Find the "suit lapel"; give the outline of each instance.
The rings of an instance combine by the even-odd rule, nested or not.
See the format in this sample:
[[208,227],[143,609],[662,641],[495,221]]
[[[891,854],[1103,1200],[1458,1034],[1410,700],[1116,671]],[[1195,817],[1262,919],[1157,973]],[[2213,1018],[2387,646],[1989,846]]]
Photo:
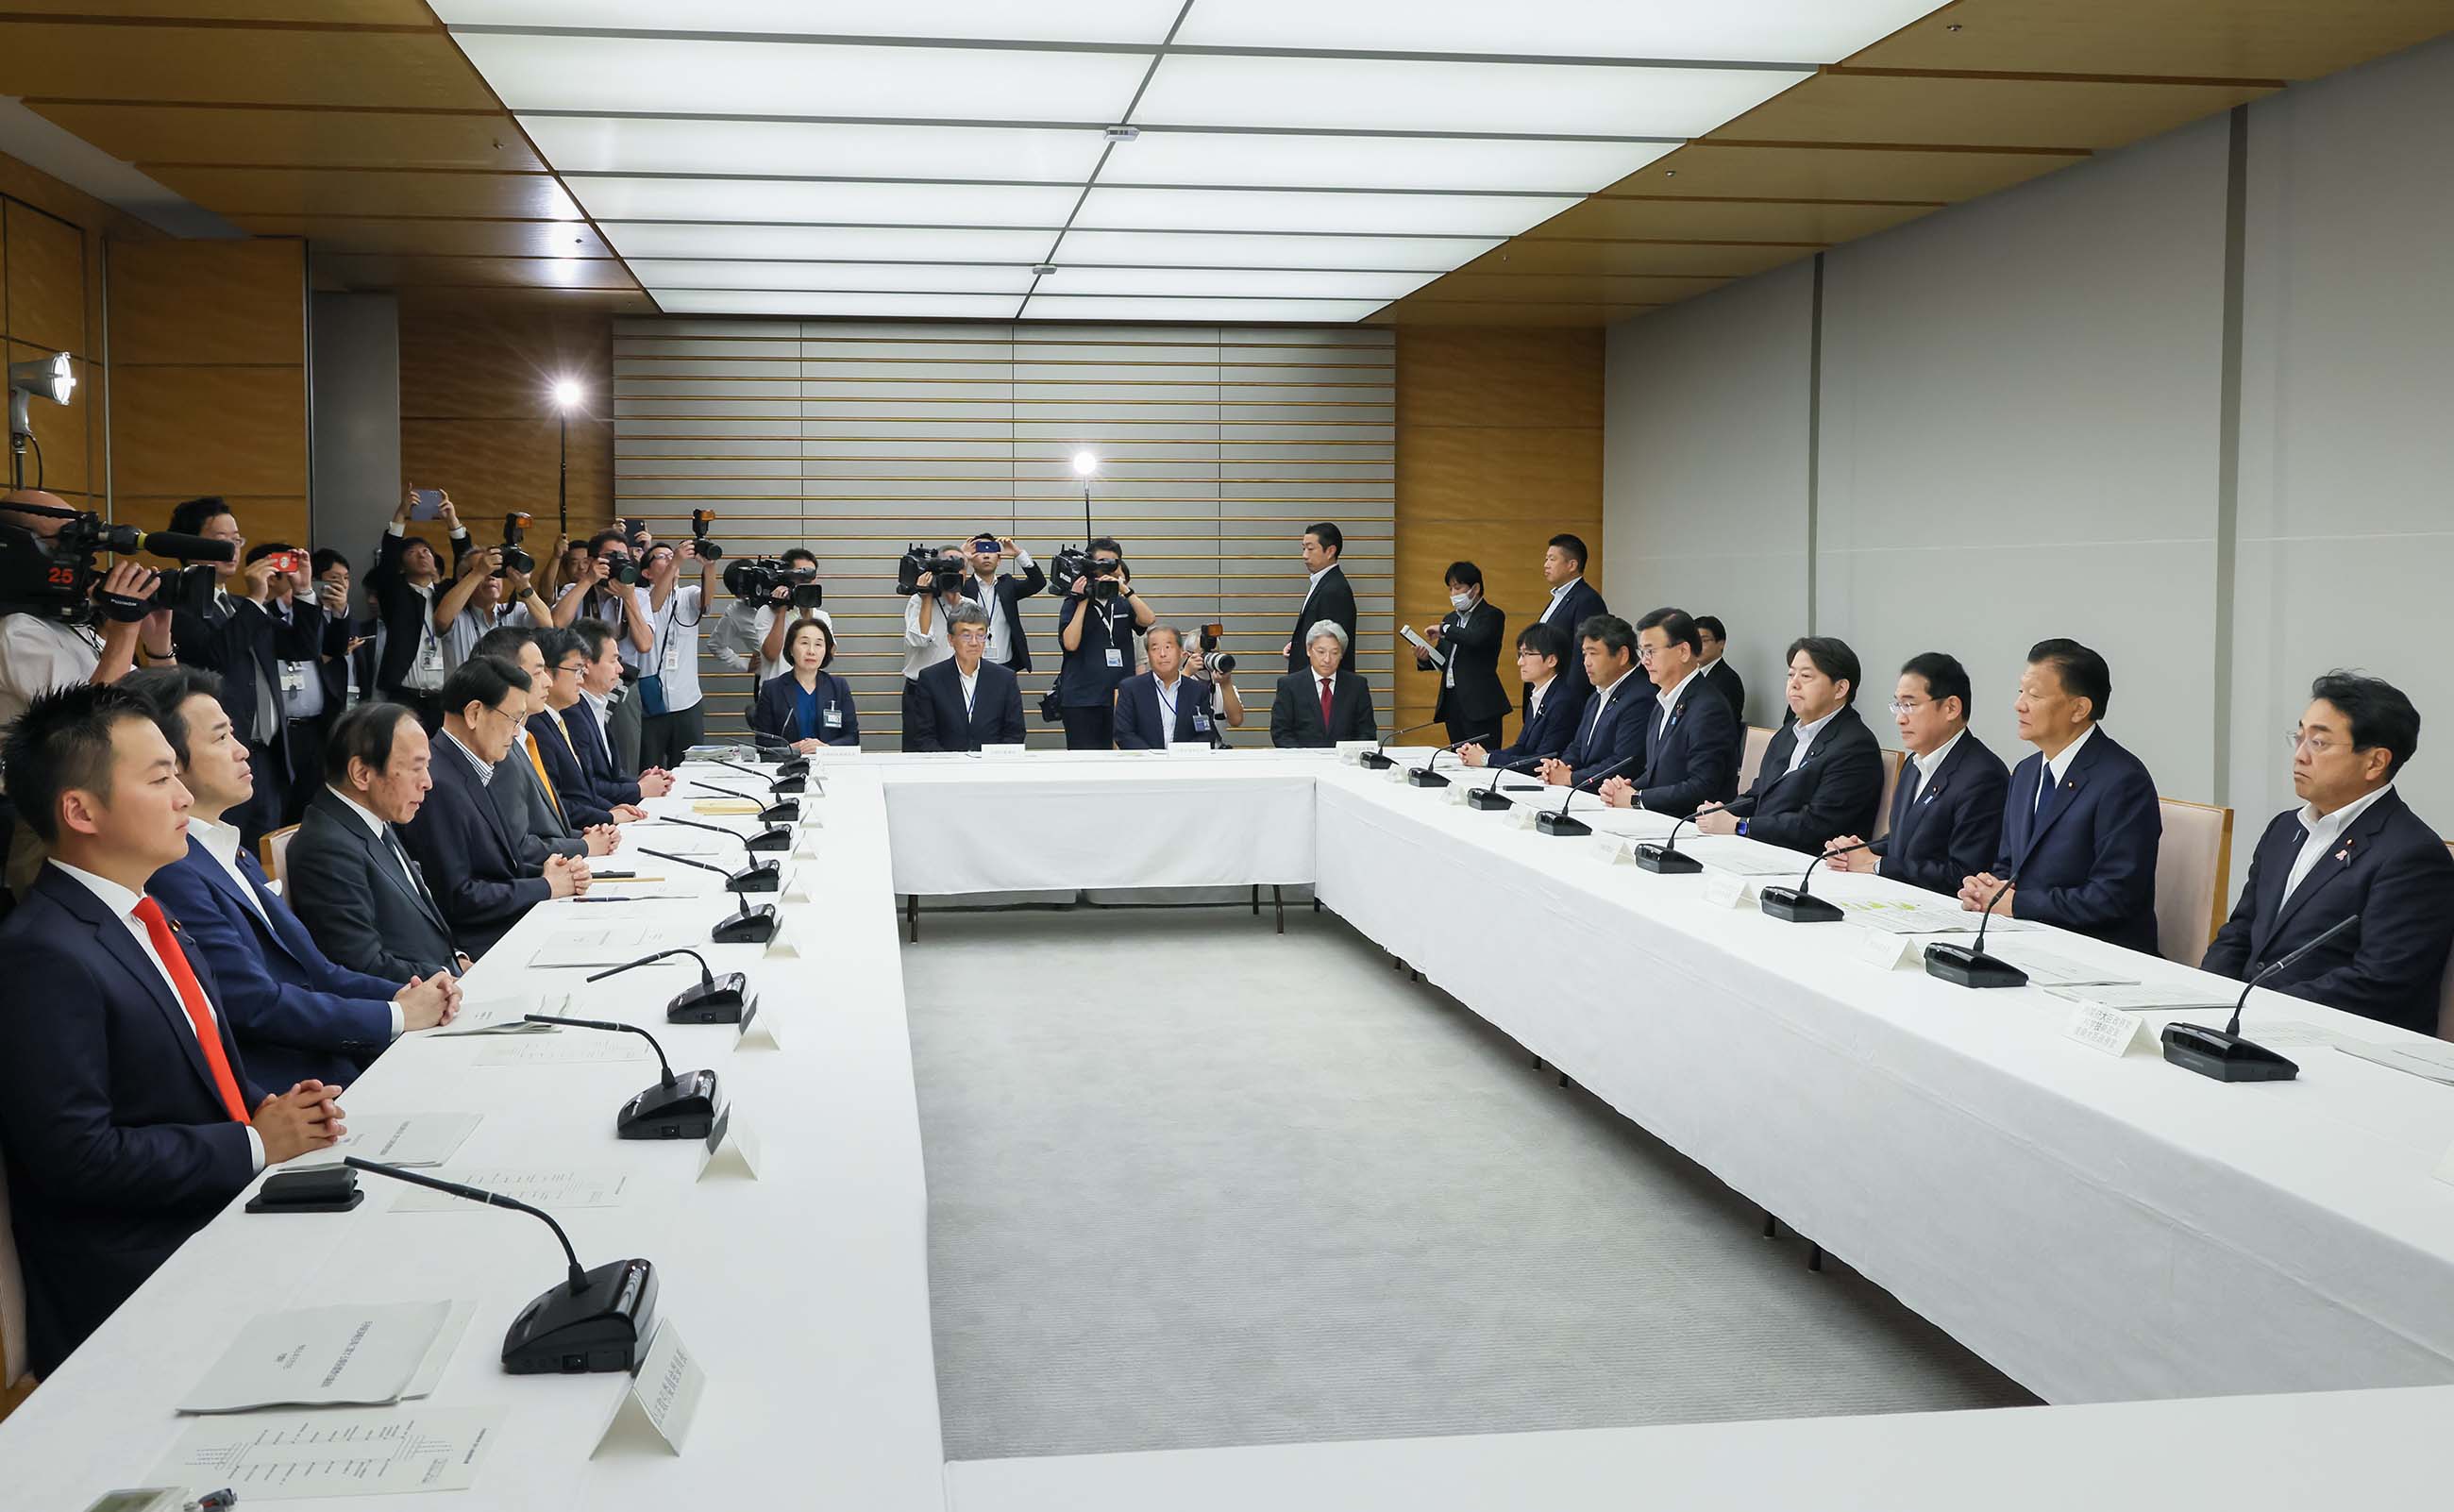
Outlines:
[[[328,815],[368,855],[373,871],[450,938],[450,931],[421,887],[414,884],[403,869],[405,849],[396,855],[384,838],[370,831],[355,812],[350,812],[338,797],[329,797],[329,802],[341,811]],[[326,802],[329,796],[320,794],[315,801]]]
[[[2092,736],[2075,757],[2062,780],[2047,790],[2043,802],[2036,808],[2019,863],[2022,869],[2041,839],[2062,816],[2076,806],[2087,789],[2090,770],[2103,748],[2103,740]],[[2038,759],[2048,772],[2049,766],[2039,752]],[[2037,790],[2031,786],[2027,793],[2033,801]]]
[[[88,922],[105,948],[163,1014],[189,1064],[219,1102],[219,1093],[212,1080],[194,1024],[164,976],[136,941],[126,923],[111,914],[98,897],[78,881],[63,875],[53,879],[55,898],[71,913]],[[178,940],[183,953],[190,949],[184,936]],[[173,918],[173,935],[180,934]]]
[[[2387,807],[2396,797],[2390,794],[2379,799],[2314,862],[2297,889],[2282,899],[2260,943],[2261,947],[2280,936],[2292,917],[2311,899],[2341,877],[2348,877],[2375,849],[2374,839],[2388,816]],[[2287,876],[2291,859],[2285,858]]]

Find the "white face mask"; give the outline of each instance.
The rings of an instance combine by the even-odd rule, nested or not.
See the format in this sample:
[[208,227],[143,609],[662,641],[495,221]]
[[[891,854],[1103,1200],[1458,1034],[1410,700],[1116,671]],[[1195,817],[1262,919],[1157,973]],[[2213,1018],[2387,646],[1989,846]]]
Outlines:
[[1470,592],[1457,592],[1450,595],[1450,601],[1455,609],[1461,613],[1469,609],[1473,602],[1473,596]]

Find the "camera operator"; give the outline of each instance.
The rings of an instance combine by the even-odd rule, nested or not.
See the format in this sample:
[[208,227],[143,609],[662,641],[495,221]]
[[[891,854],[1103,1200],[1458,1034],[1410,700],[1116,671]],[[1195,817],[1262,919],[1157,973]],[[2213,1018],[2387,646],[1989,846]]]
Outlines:
[[[385,636],[375,682],[385,699],[412,708],[430,736],[439,729],[442,716],[440,691],[447,673],[441,641],[432,614],[440,590],[441,566],[432,545],[407,535],[406,525],[416,502],[412,490],[404,495],[382,537],[367,581]],[[471,550],[471,538],[447,494],[438,508],[449,529],[456,573]]]
[[171,512],[170,530],[231,543],[234,559],[208,564],[208,573],[189,575],[172,603],[172,637],[179,663],[215,673],[221,677],[221,700],[234,730],[245,742],[256,780],[250,797],[226,815],[251,849],[281,822],[284,802],[294,769],[281,693],[281,662],[285,656],[313,656],[321,651],[316,641],[298,642],[294,629],[276,620],[271,610],[272,583],[287,555],[249,553],[244,566],[235,557],[246,542],[234,514],[220,497],[205,497],[183,502]]
[[1208,669],[1201,650],[1186,644],[1180,629],[1162,624],[1150,627],[1143,635],[1150,669],[1120,683],[1116,699],[1116,733],[1117,748],[1168,750],[1180,744],[1205,748],[1224,742],[1217,724],[1240,727],[1246,715],[1229,673],[1219,672],[1214,680],[1203,675]]
[[[650,768],[680,766],[690,747],[704,741],[704,712],[698,662],[698,628],[707,601],[713,596],[718,575],[717,559],[700,555],[695,541],[684,540],[678,545],[658,542],[644,549],[641,576],[649,586],[646,615],[652,644],[646,654],[623,658],[638,675],[633,688],[641,711],[640,761]],[[697,581],[683,583],[683,572],[695,569]]]
[[[597,532],[588,540],[586,556],[553,606],[554,624],[567,629],[585,617],[611,628],[620,648],[620,692],[604,709],[604,734],[615,770],[632,773],[640,769],[642,709],[632,688],[638,676],[634,659],[654,650],[645,585],[640,581],[629,538],[619,528]],[[638,540],[653,541],[653,537],[641,531]]]
[[454,583],[438,597],[433,610],[435,628],[441,638],[447,669],[455,670],[469,658],[477,640],[496,628],[538,629],[552,626],[553,612],[534,591],[531,575],[507,564],[505,548],[490,548],[470,553],[462,559]]
[[903,750],[914,750],[915,710],[920,673],[953,656],[947,616],[955,608],[969,601],[963,590],[969,573],[954,547],[944,547],[914,579],[915,591],[907,596],[903,632],[904,646],[902,705]]
[[[970,540],[966,558],[971,575],[965,585],[966,595],[978,602],[989,616],[990,634],[985,658],[1017,673],[1032,670],[1027,639],[1018,616],[1017,600],[1039,594],[1046,587],[1046,575],[1013,538],[982,531]],[[1010,555],[1021,571],[1019,575],[1001,573],[1001,564]]]
[[1115,690],[1134,673],[1134,639],[1156,621],[1156,611],[1134,592],[1118,542],[1108,536],[1088,542],[1089,560],[1061,601],[1059,639],[1064,653],[1056,687],[1068,750],[1107,750],[1115,747]]
[[[792,628],[804,619],[815,619],[827,625],[832,639],[833,616],[822,609],[792,610],[793,585],[776,583],[761,595],[735,596],[710,638],[709,650],[719,664],[732,671],[754,674],[751,696],[754,701],[758,687],[790,670],[785,642]],[[815,554],[804,547],[785,550],[779,559],[788,570],[807,572],[814,582],[817,565]]]

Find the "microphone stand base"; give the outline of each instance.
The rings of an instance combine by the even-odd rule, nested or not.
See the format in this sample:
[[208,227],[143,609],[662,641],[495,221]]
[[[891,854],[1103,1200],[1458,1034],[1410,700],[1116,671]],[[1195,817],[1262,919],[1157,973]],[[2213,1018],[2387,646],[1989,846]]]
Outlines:
[[1685,875],[1700,873],[1703,865],[1694,857],[1659,844],[1647,842],[1636,844],[1632,851],[1633,859],[1639,869],[1661,875]]
[[772,939],[779,924],[774,906],[762,904],[755,909],[721,919],[712,929],[712,941],[718,944],[745,943],[763,944]]
[[755,835],[744,837],[750,851],[755,853],[790,850],[793,843],[792,832],[784,829],[767,829]]
[[598,1266],[584,1273],[585,1289],[574,1293],[567,1280],[537,1296],[516,1316],[504,1340],[502,1361],[507,1374],[631,1372],[637,1368],[653,1332],[657,1283],[652,1264],[643,1259],[631,1259]]
[[1783,887],[1763,887],[1759,894],[1760,909],[1764,915],[1792,923],[1839,922],[1844,917],[1844,912],[1837,904],[1804,891]]
[[1406,778],[1408,785],[1423,789],[1447,788],[1451,781],[1449,776],[1424,769],[1414,769],[1409,772]]
[[1512,800],[1500,793],[1488,789],[1477,789],[1468,794],[1466,801],[1468,807],[1480,811],[1506,811],[1516,806]]
[[790,799],[774,803],[762,810],[758,816],[761,822],[767,824],[791,824],[798,819],[800,812],[799,803]]
[[780,887],[780,869],[776,862],[769,861],[749,866],[728,877],[727,889],[737,894],[758,893],[763,894],[778,892]]
[[806,775],[801,776],[780,776],[771,779],[771,796],[778,796],[803,794],[806,790]]
[[709,1069],[677,1074],[671,1087],[659,1081],[633,1097],[617,1116],[617,1137],[627,1139],[705,1139],[714,1124],[719,1099],[716,1074]]
[[666,1007],[667,1023],[709,1024],[740,1022],[747,1015],[746,975],[736,972],[717,976],[713,982],[704,982],[675,994]]
[[1967,946],[1935,943],[1925,947],[1924,963],[1928,975],[1967,988],[2014,988],[2027,984],[2027,974],[2008,962]]
[[2298,1063],[2236,1035],[2195,1024],[2176,1022],[2165,1025],[2161,1037],[2166,1061],[2212,1079],[2228,1082],[2290,1080],[2298,1078]]
[[1582,821],[1556,811],[1544,811],[1537,816],[1535,829],[1541,834],[1556,837],[1579,837],[1592,834],[1591,827]]
[[1358,764],[1369,770],[1384,770],[1396,765],[1395,759],[1378,751],[1359,753],[1358,756]]

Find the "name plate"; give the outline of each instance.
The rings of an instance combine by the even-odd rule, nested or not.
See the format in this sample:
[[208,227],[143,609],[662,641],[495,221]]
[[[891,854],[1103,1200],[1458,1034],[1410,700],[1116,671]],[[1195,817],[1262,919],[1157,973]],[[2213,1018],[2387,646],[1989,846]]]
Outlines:
[[1517,828],[1531,830],[1536,827],[1539,810],[1529,804],[1519,804],[1511,812],[1510,820]]
[[805,827],[800,834],[791,854],[793,860],[817,859],[820,854],[817,837]]
[[793,903],[807,903],[813,901],[808,883],[800,871],[796,869],[786,875],[781,885],[779,896],[781,901]]
[[1739,874],[1707,869],[1704,875],[1702,893],[1703,899],[1708,905],[1728,908],[1745,907],[1753,901],[1754,886],[1748,877]]
[[1856,926],[1850,951],[1852,958],[1881,970],[1893,970],[1922,963],[1921,945],[1913,937],[1863,926]]
[[1593,837],[1595,853],[1599,858],[1606,864],[1632,863],[1634,839],[1629,836],[1606,833],[1598,833]]
[[1392,783],[1402,784],[1406,782],[1410,769],[1404,763],[1398,763],[1382,771],[1380,775],[1383,779]]
[[704,1371],[687,1348],[670,1316],[659,1318],[639,1370],[628,1380],[624,1392],[591,1455],[592,1460],[612,1447],[679,1456],[708,1381]]
[[1378,751],[1380,747],[1378,740],[1341,740],[1336,744],[1337,759],[1347,764],[1359,764],[1359,756],[1365,753]]
[[823,814],[805,797],[802,801],[802,806],[797,822],[798,828],[805,831],[824,828]]
[[2126,1055],[2144,1038],[2145,1021],[2140,1015],[2082,1001],[2077,1004],[2064,1026],[2065,1037],[2109,1056],[2118,1058]]
[[985,760],[1012,760],[1023,758],[1027,749],[1024,743],[1017,742],[985,744],[979,748],[979,754]]
[[779,927],[770,938],[763,951],[763,958],[772,960],[795,960],[800,958],[800,953],[788,928],[779,920]]
[[729,1105],[714,1122],[705,1141],[695,1179],[703,1181],[713,1179],[756,1179],[763,1160],[762,1147],[747,1121],[741,1118],[737,1110]]
[[780,1037],[775,1020],[772,1016],[761,1013],[757,999],[753,998],[745,1006],[737,1026],[736,1050],[781,1050]]
[[1462,806],[1467,803],[1469,793],[1477,790],[1478,785],[1472,785],[1462,780],[1453,782],[1444,792],[1446,801],[1453,805]]

